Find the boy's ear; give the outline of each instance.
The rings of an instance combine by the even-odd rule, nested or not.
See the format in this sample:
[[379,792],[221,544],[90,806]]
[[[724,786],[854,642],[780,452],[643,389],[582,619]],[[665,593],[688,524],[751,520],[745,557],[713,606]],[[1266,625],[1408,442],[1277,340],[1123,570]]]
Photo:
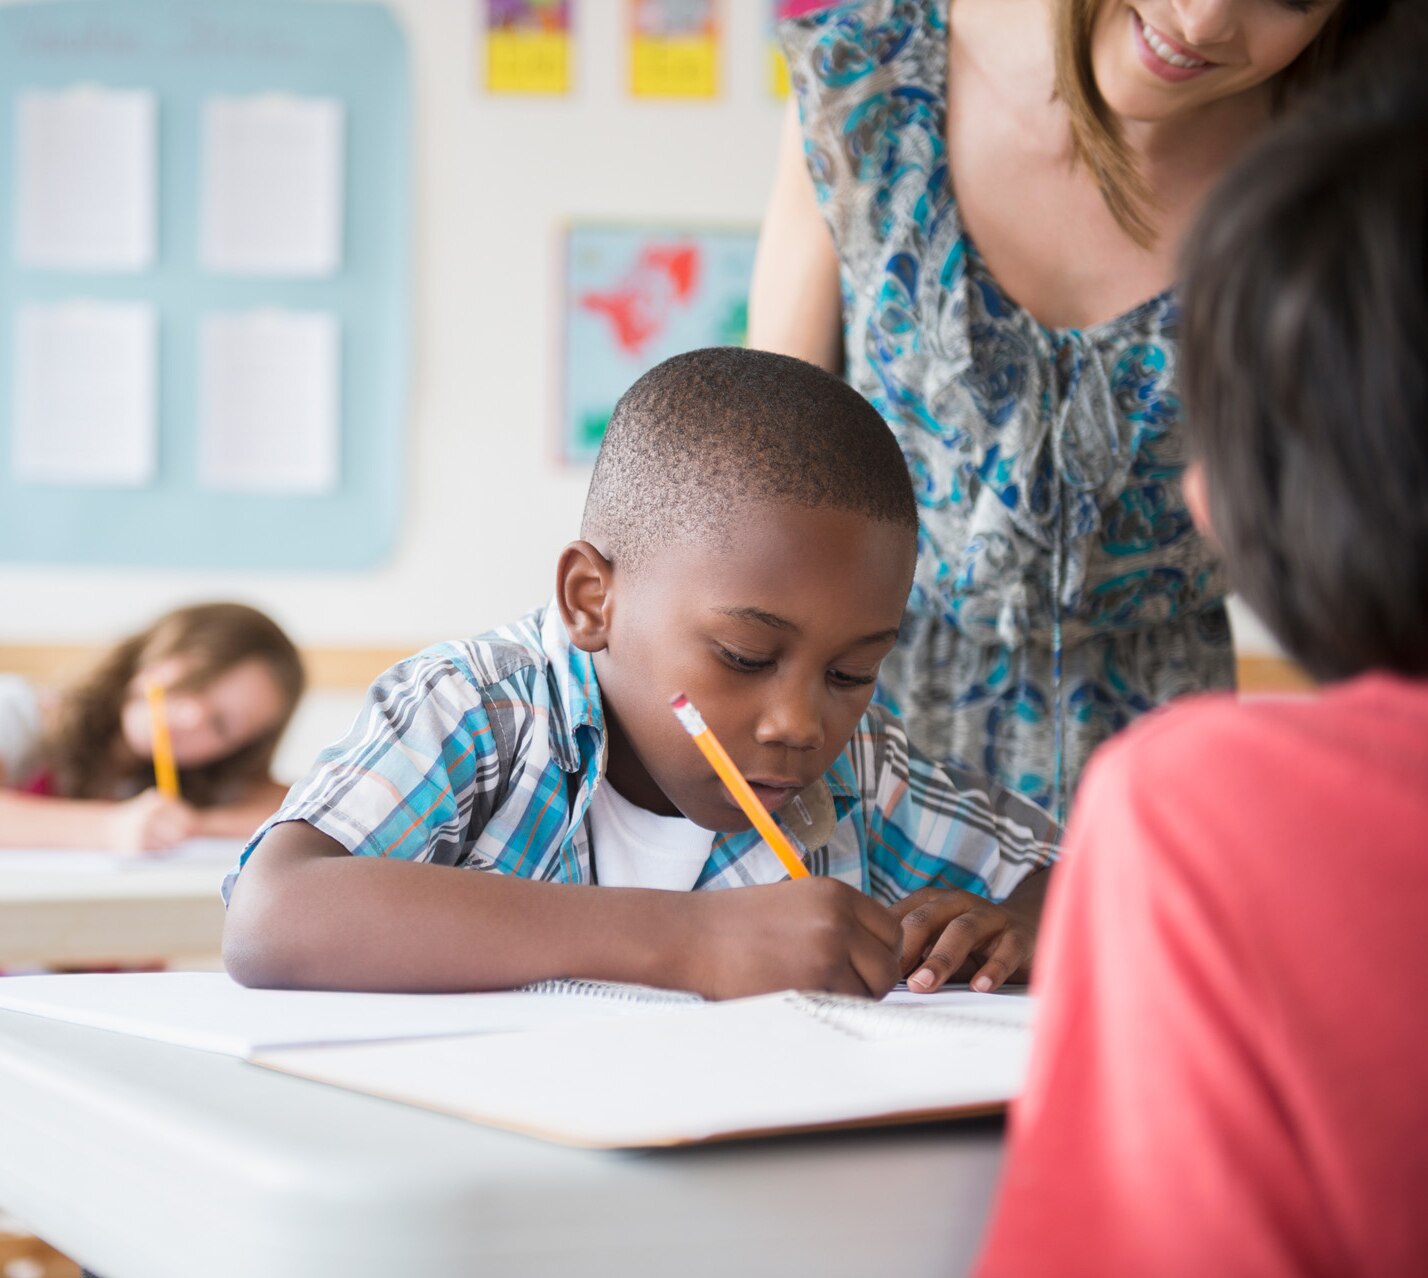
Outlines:
[[590,542],[578,539],[565,547],[558,560],[556,597],[562,617],[575,647],[587,652],[598,652],[607,648],[611,609],[614,570],[609,560]]
[[1209,514],[1209,499],[1204,464],[1197,460],[1188,464],[1182,475],[1182,493],[1193,523],[1207,542],[1218,550],[1219,546]]

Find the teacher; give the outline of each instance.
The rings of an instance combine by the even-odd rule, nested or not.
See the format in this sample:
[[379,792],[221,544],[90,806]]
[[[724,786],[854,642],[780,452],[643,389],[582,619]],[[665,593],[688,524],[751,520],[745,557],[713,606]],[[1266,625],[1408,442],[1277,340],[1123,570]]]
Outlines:
[[799,356],[846,376],[884,415],[903,447],[921,509],[920,561],[899,644],[883,666],[880,696],[899,710],[921,749],[980,768],[1063,817],[1092,748],[1136,716],[1182,693],[1233,685],[1234,665],[1220,568],[1190,522],[1179,487],[1185,459],[1176,386],[1178,310],[1173,284],[1181,238],[1208,191],[1253,136],[1394,0],[880,0],[825,8],[780,24],[795,91],[751,287],[749,345]]

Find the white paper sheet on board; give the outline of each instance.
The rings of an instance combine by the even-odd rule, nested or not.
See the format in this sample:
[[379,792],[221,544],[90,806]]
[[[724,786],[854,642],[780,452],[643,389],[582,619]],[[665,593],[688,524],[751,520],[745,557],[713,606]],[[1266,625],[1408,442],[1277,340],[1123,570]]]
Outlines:
[[75,302],[51,306],[28,305],[17,310],[14,348],[13,471],[19,482],[142,487],[153,480],[156,461],[155,372],[157,319],[152,308],[144,304]]
[[18,96],[16,116],[16,258],[23,268],[85,271],[140,271],[150,268],[155,256],[156,102],[152,92],[81,87],[61,92],[27,91]]
[[340,342],[337,320],[330,313],[258,311],[209,315],[202,320],[200,336],[200,482],[205,488],[293,494],[330,492],[339,478]]
[[344,201],[343,108],[337,100],[272,94],[248,98],[212,98],[204,105],[202,139],[201,264],[209,271],[227,274],[305,277],[329,276],[339,269],[342,258],[342,214]]

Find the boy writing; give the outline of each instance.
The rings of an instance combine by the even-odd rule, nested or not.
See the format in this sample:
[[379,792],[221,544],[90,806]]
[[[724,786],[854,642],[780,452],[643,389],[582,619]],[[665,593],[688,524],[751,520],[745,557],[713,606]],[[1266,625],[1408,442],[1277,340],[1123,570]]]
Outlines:
[[[1029,964],[1055,828],[1041,810],[1009,792],[916,755],[897,720],[869,704],[880,662],[895,640],[916,557],[917,517],[905,462],[877,412],[841,381],[796,359],[729,347],[676,356],[641,378],[616,407],[592,477],[580,538],[560,555],[554,602],[511,627],[465,643],[438,645],[379,678],[349,736],[328,752],[256,837],[229,882],[225,958],[234,977],[249,984],[407,990],[503,989],[554,976],[633,981],[729,997],[794,986],[881,996],[905,973],[913,989],[932,990],[960,969],[988,990]],[[686,692],[803,856],[812,877],[791,882],[671,713],[670,698]]]
[[1346,89],[1257,148],[1209,203],[1186,253],[1183,388],[1200,464],[1187,473],[1187,497],[1199,523],[1219,541],[1237,586],[1295,659],[1327,685],[1316,697],[1238,702],[1227,695],[1194,699],[1134,727],[1095,758],[1072,821],[1044,938],[1038,1030],[1027,1087],[1015,1111],[1008,1168],[981,1275],[1403,1275],[1428,1272],[1428,1037],[1421,1008],[1428,894],[1428,160],[1428,14],[1406,5]]

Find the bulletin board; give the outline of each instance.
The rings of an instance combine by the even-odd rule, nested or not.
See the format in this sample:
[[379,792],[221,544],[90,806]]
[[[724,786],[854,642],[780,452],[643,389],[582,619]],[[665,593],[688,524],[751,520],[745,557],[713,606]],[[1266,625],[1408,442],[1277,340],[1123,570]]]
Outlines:
[[[203,568],[359,569],[377,562],[392,546],[401,513],[409,335],[409,77],[405,39],[390,13],[377,4],[303,0],[61,0],[0,7],[0,559],[16,562]],[[146,99],[153,135],[152,243],[135,269],[54,267],[34,250],[37,216],[20,196],[22,151],[34,165],[34,103],[84,91]],[[33,395],[19,388],[38,383],[35,318],[73,307],[105,314],[143,311],[152,363],[150,451],[129,469],[111,464],[99,483],[85,478],[85,467],[57,452],[47,473]],[[293,110],[327,130],[338,173],[324,247],[295,271],[271,264],[244,270],[240,245],[224,249],[213,222],[215,102]],[[223,345],[234,322],[259,334],[280,360],[312,351],[308,366],[321,370],[321,421],[333,423],[329,438],[315,440],[316,459],[291,466],[291,482],[266,487],[258,466],[215,453],[213,420],[246,395],[242,343]],[[309,393],[302,376],[270,384]],[[50,361],[50,398],[65,398]],[[243,452],[242,415],[228,442]],[[266,446],[284,449],[281,434]]]

